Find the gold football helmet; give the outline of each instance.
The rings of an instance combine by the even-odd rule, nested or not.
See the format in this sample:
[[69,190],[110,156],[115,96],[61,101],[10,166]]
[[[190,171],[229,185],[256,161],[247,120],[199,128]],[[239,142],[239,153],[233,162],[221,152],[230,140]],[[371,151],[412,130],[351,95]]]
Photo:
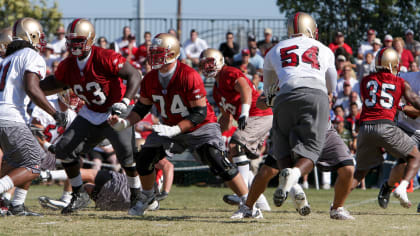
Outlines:
[[2,57],[5,55],[8,44],[13,41],[12,36],[12,30],[9,26],[9,28],[2,29],[0,32],[0,57]]
[[72,89],[68,89],[62,91],[57,94],[58,95],[58,99],[69,108],[73,110],[76,110],[77,106],[78,107],[81,100],[79,98],[73,91]]
[[387,47],[382,49],[377,53],[375,61],[375,66],[378,71],[381,70],[385,70],[383,69],[389,70],[392,74],[396,75],[398,73],[399,63],[399,58],[398,53],[394,49],[390,47]]
[[317,39],[318,39],[318,30],[317,25],[313,17],[310,15],[306,13],[301,12],[297,12],[288,19],[287,27],[288,29],[288,37],[294,37],[304,35],[310,38]]
[[43,32],[43,29],[40,23],[36,20],[32,18],[26,17],[24,18],[18,19],[14,24],[12,34],[13,40],[23,40],[27,41],[33,45],[37,50],[41,51],[45,48],[46,44],[45,36]]
[[152,43],[149,50],[148,57],[149,63],[153,69],[160,69],[163,65],[172,63],[176,61],[180,55],[180,44],[177,38],[170,34],[166,33],[162,33],[157,35],[153,38]]
[[95,35],[95,29],[92,23],[86,19],[79,18],[75,20],[69,24],[67,29],[66,36],[67,41],[66,42],[67,47],[74,56],[79,56],[86,52],[90,52],[92,45],[94,45],[96,33]]
[[224,65],[224,58],[222,54],[219,50],[210,48],[205,50],[200,54],[200,59],[199,57],[200,62],[199,67],[205,77],[210,78],[214,78]]

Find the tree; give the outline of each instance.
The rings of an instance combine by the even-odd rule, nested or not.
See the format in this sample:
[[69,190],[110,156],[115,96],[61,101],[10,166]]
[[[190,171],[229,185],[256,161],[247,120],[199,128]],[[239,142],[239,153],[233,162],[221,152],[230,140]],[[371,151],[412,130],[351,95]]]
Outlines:
[[415,32],[420,33],[420,9],[416,0],[321,0],[289,1],[283,0],[277,0],[277,4],[281,12],[289,16],[296,12],[301,11],[311,14],[316,20],[318,25],[320,40],[325,43],[329,43],[333,41],[333,36],[336,31],[340,31],[344,33],[346,37],[346,42],[355,49],[365,37],[368,29],[373,29],[377,31],[377,37],[383,39],[385,34],[390,34],[394,36],[403,36],[406,29],[413,29]]
[[46,35],[54,33],[59,26],[62,14],[58,9],[58,4],[54,0],[53,7],[48,6],[46,0],[36,0],[32,1],[26,0],[0,0],[0,19],[3,19],[0,22],[0,28],[11,27],[17,19],[25,17],[31,17],[39,20],[41,24]]

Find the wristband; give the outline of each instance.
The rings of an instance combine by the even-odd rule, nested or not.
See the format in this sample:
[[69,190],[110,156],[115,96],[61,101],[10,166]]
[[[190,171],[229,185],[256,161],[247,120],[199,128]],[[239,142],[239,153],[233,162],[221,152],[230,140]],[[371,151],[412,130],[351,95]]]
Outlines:
[[241,115],[244,115],[249,116],[250,106],[250,104],[242,104],[241,107]]
[[48,142],[46,142],[43,144],[43,148],[48,151],[49,148],[52,144]]
[[126,98],[124,97],[121,102],[124,103],[127,107],[129,105],[131,100],[128,98]]

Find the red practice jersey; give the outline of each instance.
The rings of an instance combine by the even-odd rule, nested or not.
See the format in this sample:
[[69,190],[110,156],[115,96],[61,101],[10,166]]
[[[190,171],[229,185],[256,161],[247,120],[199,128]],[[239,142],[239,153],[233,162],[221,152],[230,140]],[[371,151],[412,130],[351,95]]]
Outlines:
[[255,116],[264,116],[273,114],[271,109],[262,110],[256,107],[256,103],[258,99],[259,95],[251,81],[238,69],[234,67],[228,66],[224,66],[220,72],[219,81],[214,84],[213,91],[213,96],[215,101],[218,106],[226,112],[232,114],[237,121],[241,113],[241,105],[242,105],[240,93],[235,90],[234,87],[236,83],[238,78],[242,77],[246,79],[248,83],[252,90],[252,100],[249,115],[250,117]]
[[362,112],[360,118],[362,122],[368,121],[385,120],[394,121],[400,99],[403,93],[405,87],[403,79],[390,73],[382,72],[371,74],[363,78],[360,87],[361,95],[363,103]]
[[101,48],[94,46],[92,46],[91,54],[82,72],[80,70],[77,63],[77,58],[73,56],[69,56],[60,63],[55,74],[56,79],[72,88],[75,94],[79,97],[84,100],[88,108],[93,111],[103,113],[108,112],[113,103],[120,102],[125,94],[126,88],[121,78],[119,78],[118,73],[125,63],[126,59],[119,54],[111,50]]
[[[189,114],[190,102],[196,100],[206,97],[206,92],[203,81],[199,74],[192,68],[180,62],[177,62],[177,67],[166,89],[163,88],[159,80],[158,70],[153,70],[145,75],[145,76],[141,83],[140,95],[153,101],[163,120],[164,124],[171,126],[177,125],[181,121],[185,119]],[[217,119],[211,106],[206,98],[207,110],[207,115],[204,121],[196,126],[189,130],[191,132],[208,123],[217,122]]]

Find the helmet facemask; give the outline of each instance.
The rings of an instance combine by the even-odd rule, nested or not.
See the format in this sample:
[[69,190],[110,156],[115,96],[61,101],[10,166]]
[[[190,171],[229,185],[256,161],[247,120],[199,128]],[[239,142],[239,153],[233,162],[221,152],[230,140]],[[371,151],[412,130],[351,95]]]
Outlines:
[[151,46],[149,50],[148,57],[148,61],[152,68],[153,69],[159,69],[164,65],[172,63],[176,60],[176,58],[174,59],[168,60],[168,58],[170,58],[169,50],[165,48],[153,46]]
[[81,56],[85,53],[90,51],[91,47],[88,44],[88,42],[87,37],[83,36],[77,36],[77,35],[73,33],[74,34],[69,34],[65,37],[67,38],[66,45],[67,47],[74,56]]
[[218,68],[217,65],[215,58],[209,57],[208,57],[200,60],[200,62],[199,67],[205,77],[209,78],[213,78],[216,77],[217,74],[219,69],[221,69],[222,68]]

